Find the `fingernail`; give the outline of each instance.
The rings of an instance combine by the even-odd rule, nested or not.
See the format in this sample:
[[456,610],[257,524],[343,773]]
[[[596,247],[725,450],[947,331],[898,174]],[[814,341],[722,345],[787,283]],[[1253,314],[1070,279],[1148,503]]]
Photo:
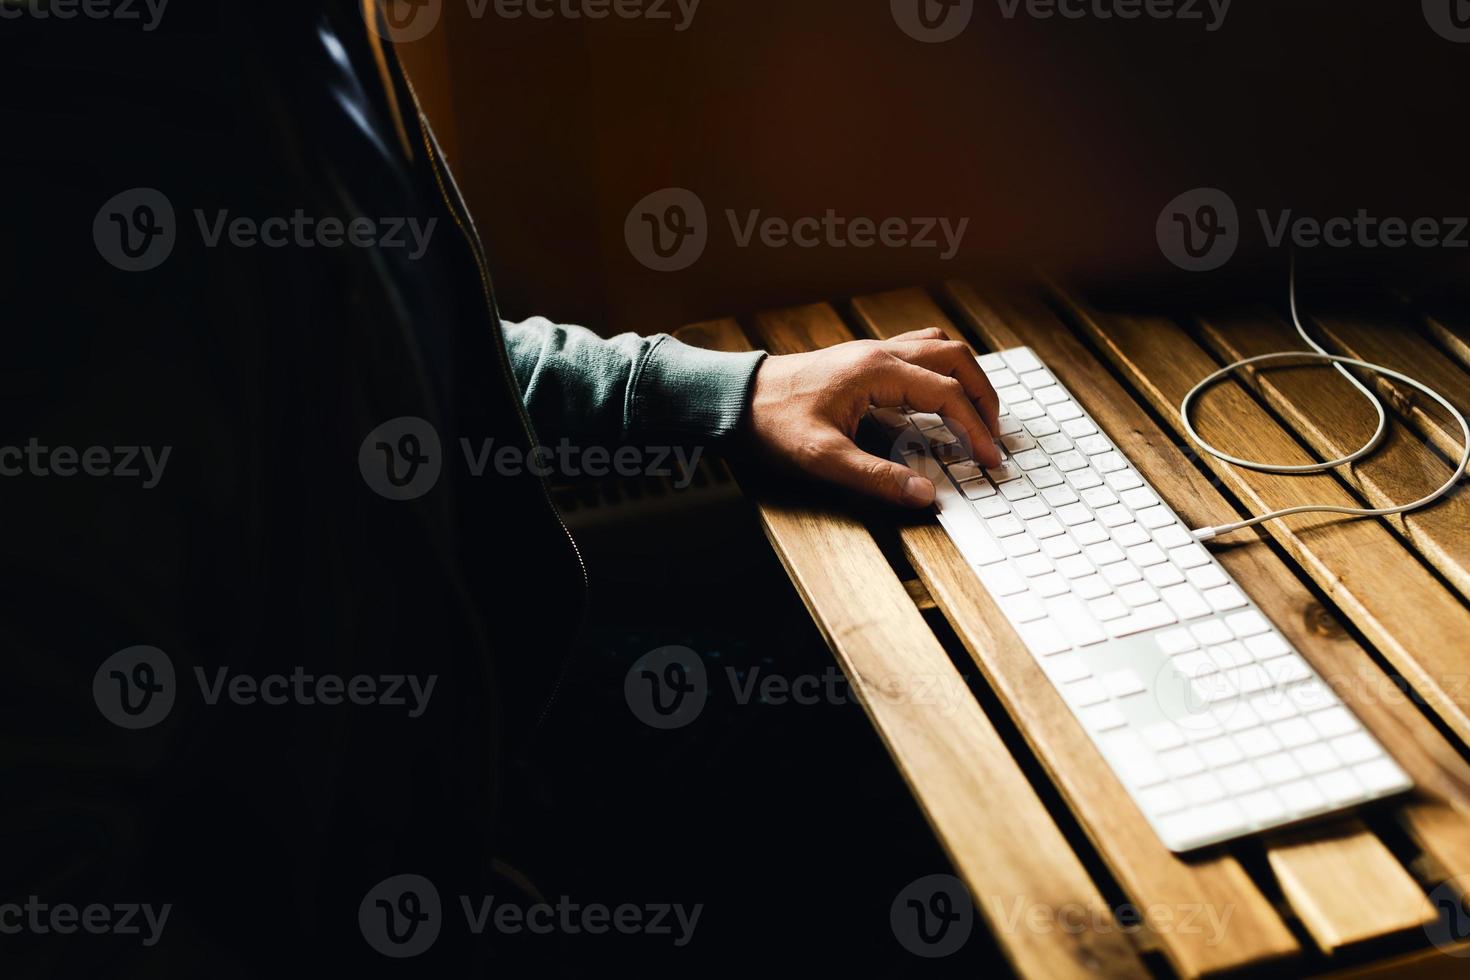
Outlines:
[[917,476],[907,478],[903,488],[903,494],[906,500],[916,505],[925,506],[933,503],[936,494],[934,486],[928,479]]

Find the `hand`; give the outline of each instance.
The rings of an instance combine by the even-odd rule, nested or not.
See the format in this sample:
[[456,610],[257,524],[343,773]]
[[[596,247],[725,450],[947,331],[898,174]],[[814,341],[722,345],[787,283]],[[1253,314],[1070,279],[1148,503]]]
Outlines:
[[921,508],[933,503],[936,491],[931,481],[902,465],[865,452],[853,442],[860,421],[871,407],[905,407],[938,414],[983,467],[999,465],[1000,455],[992,435],[998,426],[999,401],[967,345],[945,340],[941,329],[928,329],[904,334],[886,341],[855,341],[812,352],[766,358],[757,372],[748,424],[749,436],[760,453],[800,471],[897,504]]

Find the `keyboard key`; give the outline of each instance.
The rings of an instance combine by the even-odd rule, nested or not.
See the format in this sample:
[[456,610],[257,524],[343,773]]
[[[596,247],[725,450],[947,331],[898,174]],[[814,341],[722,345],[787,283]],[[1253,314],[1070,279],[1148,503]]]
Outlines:
[[1326,806],[1326,800],[1313,783],[1304,780],[1276,787],[1276,791],[1289,810],[1298,815],[1305,815],[1319,811]]
[[1065,699],[1076,708],[1081,708],[1102,703],[1109,700],[1106,690],[1102,686],[1094,677],[1065,684],[1061,690]]
[[1159,600],[1159,594],[1145,582],[1139,581],[1120,586],[1117,590],[1118,597],[1130,606],[1135,607],[1149,605]]
[[921,430],[925,430],[944,427],[944,420],[937,414],[925,412],[915,412],[909,419]]
[[1052,418],[1059,422],[1070,421],[1082,417],[1082,410],[1072,401],[1063,401],[1052,405],[1049,410]]
[[1005,514],[1005,515],[988,520],[987,524],[992,534],[999,538],[1003,538],[1025,532],[1025,524],[1013,514]]
[[1024,424],[1026,430],[1029,434],[1038,439],[1058,432],[1060,428],[1048,417],[1044,415],[1027,420]]
[[1302,772],[1298,764],[1289,756],[1283,753],[1263,757],[1255,761],[1256,769],[1268,783],[1275,784],[1288,782],[1300,778]]
[[1054,488],[1067,489],[1061,486],[1064,482],[1064,477],[1053,467],[1047,466],[1028,473],[1027,477],[1032,486],[1040,490]]
[[1029,390],[1019,384],[996,387],[996,392],[1003,403],[1010,405],[1028,400],[1031,396]]
[[1046,605],[1049,616],[1057,623],[1076,647],[1084,647],[1101,642],[1107,638],[1106,634],[1089,613],[1084,602],[1073,595],[1063,595],[1047,601]]
[[1041,540],[1065,534],[1065,530],[1057,520],[1050,516],[1045,516],[1027,522],[1028,533]]
[[998,491],[987,481],[982,478],[961,483],[959,488],[966,498],[973,501],[983,499],[993,495]]
[[1183,582],[1185,578],[1183,573],[1171,564],[1160,564],[1144,568],[1145,579],[1156,588],[1161,588]]
[[1281,820],[1288,815],[1285,807],[1271,791],[1261,791],[1241,797],[1238,801],[1245,814],[1255,823],[1259,825],[1270,824]]
[[1135,515],[1141,525],[1152,530],[1166,526],[1175,522],[1173,516],[1169,512],[1167,508],[1161,505],[1140,509]]
[[1044,490],[1042,497],[1051,507],[1058,508],[1079,501],[1076,493],[1069,487],[1065,485],[1057,485]]
[[1207,646],[1227,643],[1234,639],[1233,635],[1225,624],[1217,619],[1192,625],[1190,629],[1193,636],[1203,645]]
[[1001,352],[1001,356],[1009,368],[1018,373],[1023,373],[1040,369],[1042,365],[1028,348],[1017,348]]
[[1097,566],[1102,566],[1112,563],[1123,561],[1125,557],[1124,552],[1116,545],[1109,540],[1086,546],[1085,552],[1090,560]]
[[1189,580],[1197,589],[1209,589],[1229,584],[1230,581],[1224,572],[1216,564],[1210,564],[1191,569],[1188,574]]
[[1162,527],[1153,531],[1154,540],[1161,548],[1168,550],[1186,546],[1194,542],[1193,536],[1181,526],[1176,524]]
[[1097,432],[1096,428],[1087,418],[1076,418],[1065,422],[1061,427],[1062,432],[1075,439],[1083,437]]
[[1037,369],[1026,372],[1020,376],[1020,383],[1033,390],[1056,385],[1057,381],[1048,371],[1042,368]]
[[1258,661],[1265,661],[1291,652],[1290,645],[1277,633],[1271,632],[1247,638],[1244,643]]
[[1232,796],[1238,797],[1245,794],[1264,789],[1266,783],[1251,764],[1239,764],[1219,769],[1218,777],[1226,792]]
[[1018,570],[1029,578],[1049,573],[1053,570],[1053,563],[1044,554],[1034,553],[1016,559],[1015,563]]
[[1226,617],[1226,622],[1236,636],[1243,638],[1266,632],[1271,628],[1266,619],[1253,609]]
[[1121,599],[1114,595],[1106,595],[1090,602],[1089,607],[1096,618],[1105,622],[1120,619],[1130,614],[1130,609]]
[[1048,539],[1043,542],[1043,550],[1050,558],[1059,559],[1075,555],[1080,552],[1080,548],[1069,535],[1065,535]]
[[1294,653],[1287,656],[1264,662],[1260,665],[1263,670],[1271,679],[1274,686],[1283,687],[1313,677],[1311,669],[1301,657]]
[[1307,716],[1309,721],[1323,739],[1327,739],[1356,732],[1359,727],[1357,721],[1344,707],[1333,707],[1326,710],[1318,711]]
[[1167,557],[1161,549],[1150,541],[1146,544],[1141,544],[1129,548],[1127,553],[1128,559],[1141,568],[1144,568],[1168,561]]
[[1197,544],[1193,544],[1184,547],[1172,549],[1169,553],[1172,561],[1181,568],[1189,569],[1210,563],[1210,557],[1203,547]]
[[1146,508],[1152,507],[1159,504],[1159,498],[1150,490],[1146,487],[1137,487],[1122,493],[1122,502],[1135,511]]
[[996,494],[972,502],[976,513],[983,518],[993,518],[1011,512],[1010,503],[1003,497]]
[[1059,433],[1055,433],[1038,440],[1041,450],[1050,455],[1055,455],[1071,449],[1071,441]]
[[1182,793],[1175,787],[1171,785],[1163,785],[1142,790],[1138,795],[1139,802],[1145,811],[1156,815],[1166,815],[1184,808],[1187,804]]
[[1099,435],[1091,435],[1078,440],[1076,444],[1078,451],[1090,456],[1110,452],[1113,448],[1109,440]]
[[1084,491],[1081,495],[1082,500],[1090,507],[1099,508],[1118,503],[1118,497],[1106,486],[1099,486]]
[[1283,745],[1288,748],[1295,748],[1315,742],[1317,738],[1315,731],[1305,718],[1293,717],[1270,725],[1272,732]]
[[1354,774],[1369,792],[1378,794],[1406,789],[1409,781],[1397,765],[1386,759],[1381,759],[1356,766],[1352,770]]
[[1092,521],[1092,514],[1082,503],[1074,503],[1058,508],[1055,516],[1068,526],[1078,526]]
[[1121,492],[1133,489],[1143,485],[1141,478],[1131,469],[1108,473],[1106,480],[1107,484],[1116,491]]
[[1163,588],[1160,593],[1163,599],[1181,620],[1193,619],[1210,613],[1211,608],[1194,588],[1187,584],[1179,584]]
[[1101,485],[1103,481],[1102,477],[1090,468],[1085,468],[1066,473],[1066,479],[1076,490],[1080,491]]
[[1341,805],[1347,803],[1361,796],[1364,791],[1355,778],[1347,771],[1340,770],[1320,775],[1314,780],[1315,784],[1332,805]]
[[1027,591],[1000,600],[999,604],[1008,617],[1015,623],[1026,623],[1041,619],[1046,616],[1046,610],[1040,598],[1031,592]]
[[1074,654],[1066,652],[1048,657],[1042,661],[1042,667],[1054,684],[1061,684],[1086,679],[1091,675],[1083,660]]
[[1179,781],[1179,787],[1190,803],[1198,805],[1212,803],[1223,798],[1225,794],[1224,788],[1213,774],[1207,772]]
[[1097,457],[1093,462],[1097,470],[1104,475],[1128,469],[1129,465],[1121,455],[1115,452],[1107,452]]
[[1295,749],[1292,753],[1292,757],[1305,772],[1312,775],[1320,775],[1338,768],[1339,764],[1331,749],[1321,744],[1308,744]]
[[1000,415],[998,422],[998,434],[1004,436],[1018,433],[1022,431],[1022,425],[1021,421],[1008,413]]
[[1102,684],[1112,697],[1116,699],[1146,692],[1147,688],[1143,681],[1136,672],[1130,669],[1123,669],[1103,675],[1099,678]]
[[1159,755],[1159,761],[1171,778],[1178,779],[1194,775],[1204,771],[1205,765],[1193,748],[1186,746],[1164,752]]
[[1115,527],[1133,522],[1133,514],[1120,504],[1103,508],[1097,511],[1097,519],[1107,527]]
[[[1050,510],[1043,501],[1033,495],[1029,495],[1013,502],[1013,512],[1023,520],[1029,522],[1050,514]],[[1013,483],[1006,486],[1017,486]]]
[[987,588],[994,596],[1005,597],[1025,591],[1028,587],[1025,578],[1018,573],[1007,564],[992,566],[981,570],[981,577]]
[[1010,404],[1010,409],[1012,414],[1023,421],[1040,418],[1045,415],[1045,409],[1035,401],[1025,401],[1023,402]]
[[949,474],[952,480],[959,484],[966,481],[979,479],[983,475],[979,466],[972,459],[952,464],[948,468]]
[[1065,473],[1069,473],[1087,468],[1088,464],[1086,458],[1076,451],[1069,451],[1055,456],[1052,461],[1057,468]]
[[1110,529],[1110,535],[1113,541],[1121,547],[1131,548],[1150,541],[1148,531],[1134,522]]
[[1138,569],[1130,563],[1125,560],[1101,566],[1100,571],[1104,578],[1115,588],[1133,582],[1141,580],[1142,576]]
[[1247,757],[1257,758],[1281,751],[1282,745],[1266,727],[1257,727],[1234,733],[1233,737],[1237,745]]
[[1108,540],[1108,533],[1102,526],[1091,520],[1086,523],[1077,525],[1071,528],[1072,537],[1080,544],[1086,546],[1106,541]]
[[1061,559],[1056,562],[1057,571],[1069,579],[1083,578],[1095,573],[1094,567],[1086,557],[1078,553]]
[[1001,369],[987,372],[987,378],[996,390],[1021,384],[1015,373],[1008,369]]
[[1145,727],[1140,734],[1144,742],[1157,753],[1187,745],[1187,740],[1175,725],[1165,722],[1160,722]]
[[1107,595],[1112,591],[1111,587],[1101,576],[1093,575],[1072,582],[1072,590],[1080,597],[1084,599],[1093,599]]
[[1062,632],[1053,624],[1045,620],[1020,626],[1018,631],[1029,649],[1035,654],[1043,657],[1061,653],[1070,649],[1072,645]]
[[1002,539],[1001,543],[1007,554],[1014,558],[1018,558],[1035,554],[1040,550],[1037,541],[1024,534],[1019,534]]
[[1071,591],[1067,582],[1064,577],[1056,573],[1050,573],[1031,580],[1031,588],[1044,597],[1052,597],[1065,594]]
[[1014,454],[1012,462],[1024,471],[1036,470],[1049,465],[1050,457],[1039,449],[1032,449]]
[[1197,644],[1192,635],[1186,629],[1177,629],[1160,634],[1155,638],[1161,650],[1166,654],[1171,655],[1197,649]]
[[1366,734],[1361,732],[1333,739],[1330,744],[1332,748],[1345,763],[1352,764],[1368,761],[1383,754],[1374,740]]
[[1203,593],[1204,597],[1216,611],[1226,611],[1247,605],[1248,601],[1241,591],[1233,585],[1227,585],[1221,587],[1208,590]]
[[1084,725],[1091,730],[1101,732],[1119,729],[1127,726],[1127,719],[1115,705],[1109,703],[1095,706],[1082,710],[1079,714]]

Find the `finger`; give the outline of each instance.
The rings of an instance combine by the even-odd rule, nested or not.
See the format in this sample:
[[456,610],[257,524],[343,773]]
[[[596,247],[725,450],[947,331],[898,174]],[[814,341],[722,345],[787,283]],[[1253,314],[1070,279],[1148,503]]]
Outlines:
[[813,475],[853,490],[897,505],[914,508],[926,507],[934,503],[936,492],[932,481],[903,465],[865,452],[844,436],[834,431],[831,439],[823,444],[820,451],[812,456],[804,468]]
[[999,400],[993,386],[980,368],[967,345],[956,342],[922,342],[911,341],[893,345],[893,354],[935,372],[949,375],[962,383],[969,398],[976,404],[987,427],[993,434],[998,428]]
[[941,327],[931,327],[900,334],[888,339],[889,342],[901,342],[927,340],[943,340],[947,336]]
[[988,467],[998,466],[1001,461],[1000,453],[991,434],[968,397],[962,384],[956,379],[907,362],[894,356],[885,364],[879,365],[869,381],[870,397],[875,404],[905,404],[914,409],[938,414],[954,434],[961,439],[977,461]]

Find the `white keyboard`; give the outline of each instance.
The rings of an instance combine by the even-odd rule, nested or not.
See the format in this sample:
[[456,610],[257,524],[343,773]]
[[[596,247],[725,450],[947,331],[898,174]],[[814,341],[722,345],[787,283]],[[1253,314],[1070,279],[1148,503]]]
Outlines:
[[1006,460],[998,469],[984,470],[971,460],[937,415],[875,408],[872,418],[888,430],[905,462],[935,482],[939,520],[1167,847],[1179,853],[1322,815],[1410,789],[1413,782],[1191,533],[1028,348],[1017,348],[977,359],[1001,398],[1000,434]]

